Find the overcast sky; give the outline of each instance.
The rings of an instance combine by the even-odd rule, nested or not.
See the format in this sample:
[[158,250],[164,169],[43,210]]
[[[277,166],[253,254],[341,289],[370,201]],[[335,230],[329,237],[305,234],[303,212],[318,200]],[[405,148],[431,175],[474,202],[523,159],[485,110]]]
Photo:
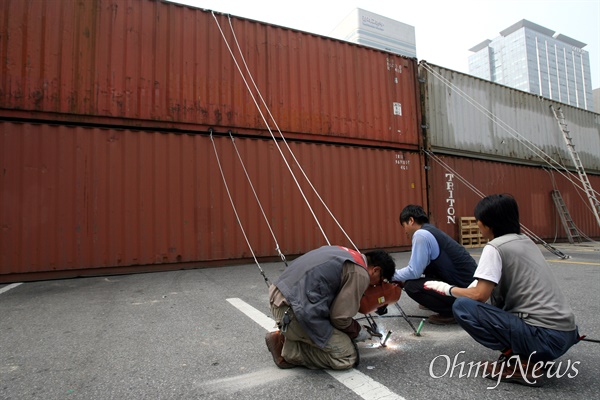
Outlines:
[[498,37],[500,31],[523,19],[528,20],[587,44],[584,48],[590,55],[593,89],[600,87],[600,0],[420,0],[369,0],[303,0],[294,2],[265,0],[170,0],[176,2],[216,11],[327,36],[354,8],[360,8],[414,26],[416,34],[417,59],[468,74],[468,63],[469,49],[484,40]]

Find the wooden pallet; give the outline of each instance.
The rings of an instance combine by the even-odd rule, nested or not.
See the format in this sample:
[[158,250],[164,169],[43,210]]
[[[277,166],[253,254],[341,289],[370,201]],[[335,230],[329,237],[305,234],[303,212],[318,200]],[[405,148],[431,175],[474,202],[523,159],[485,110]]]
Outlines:
[[485,246],[488,240],[483,238],[479,229],[476,223],[475,217],[460,217],[460,228],[459,235],[460,243],[466,248],[476,248]]

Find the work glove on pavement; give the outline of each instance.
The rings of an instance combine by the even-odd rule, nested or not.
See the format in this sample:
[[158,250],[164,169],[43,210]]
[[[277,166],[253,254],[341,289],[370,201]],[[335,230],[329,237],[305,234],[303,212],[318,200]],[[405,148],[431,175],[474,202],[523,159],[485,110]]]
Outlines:
[[450,292],[453,287],[456,287],[453,285],[451,285],[444,282],[438,281],[428,281],[423,284],[426,289],[433,290],[443,295],[448,296],[452,296],[451,292]]

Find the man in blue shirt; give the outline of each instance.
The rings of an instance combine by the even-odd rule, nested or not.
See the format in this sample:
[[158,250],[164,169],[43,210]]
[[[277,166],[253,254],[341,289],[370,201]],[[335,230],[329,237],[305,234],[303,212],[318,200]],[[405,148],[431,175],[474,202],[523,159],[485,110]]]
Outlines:
[[407,205],[400,214],[400,222],[406,232],[407,236],[412,242],[412,252],[408,266],[396,270],[392,280],[404,283],[403,287],[406,294],[425,308],[437,313],[428,318],[429,322],[435,324],[450,324],[456,322],[452,312],[452,306],[455,299],[424,288],[425,281],[443,281],[459,287],[467,288],[473,281],[473,275],[478,265],[466,249],[444,232],[431,225],[425,212],[421,206],[415,205]]

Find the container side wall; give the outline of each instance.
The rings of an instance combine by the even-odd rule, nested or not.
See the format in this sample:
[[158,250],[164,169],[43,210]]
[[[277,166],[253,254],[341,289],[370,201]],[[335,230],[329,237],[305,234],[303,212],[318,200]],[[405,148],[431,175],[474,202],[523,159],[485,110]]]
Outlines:
[[152,127],[177,127],[190,130],[205,130],[209,127],[225,131],[230,129],[248,134],[264,135],[267,126],[276,131],[277,127],[287,134],[308,135],[314,140],[341,138],[418,146],[417,69],[416,60],[328,38],[289,29],[166,2],[145,0],[67,0],[56,2],[3,1],[0,5],[0,48],[2,76],[0,80],[0,109],[20,117],[62,121],[78,121],[117,125]]
[[[73,271],[73,276],[83,269],[156,265],[202,261],[244,259],[251,255],[232,208],[218,164],[216,152],[241,223],[257,257],[276,256],[276,245],[253,193],[253,186],[284,255],[301,254],[326,242],[273,141],[238,137],[234,142],[227,136],[183,135],[121,129],[7,122],[0,122],[0,233],[0,274],[22,274],[52,271]],[[409,245],[397,220],[402,204],[424,202],[421,156],[416,152],[301,142],[288,142],[305,173],[342,227],[360,249],[401,247]],[[330,243],[346,245],[350,243],[310,187],[284,145],[282,150]],[[253,184],[248,183],[242,161]]]
[[[576,176],[569,179],[555,171],[551,171],[543,168],[488,161],[462,157],[439,156],[437,161],[430,161],[429,180],[429,202],[432,221],[441,229],[458,240],[459,236],[460,217],[471,217],[475,206],[481,198],[468,186],[472,186],[486,195],[500,193],[509,193],[515,197],[519,205],[521,223],[538,236],[550,242],[555,240],[566,241],[567,237],[562,225],[551,195],[554,189],[559,190],[575,224],[585,235],[594,238],[600,237],[600,230],[584,193],[573,185]],[[600,175],[589,175],[589,180],[596,191],[600,186]]]
[[430,64],[421,64],[420,72],[425,81],[426,104],[423,113],[427,119],[427,134],[431,150],[435,152],[534,165],[564,165],[572,169],[575,165],[550,105],[556,109],[561,108],[573,143],[585,170],[600,175],[600,114],[559,103],[531,94]]

